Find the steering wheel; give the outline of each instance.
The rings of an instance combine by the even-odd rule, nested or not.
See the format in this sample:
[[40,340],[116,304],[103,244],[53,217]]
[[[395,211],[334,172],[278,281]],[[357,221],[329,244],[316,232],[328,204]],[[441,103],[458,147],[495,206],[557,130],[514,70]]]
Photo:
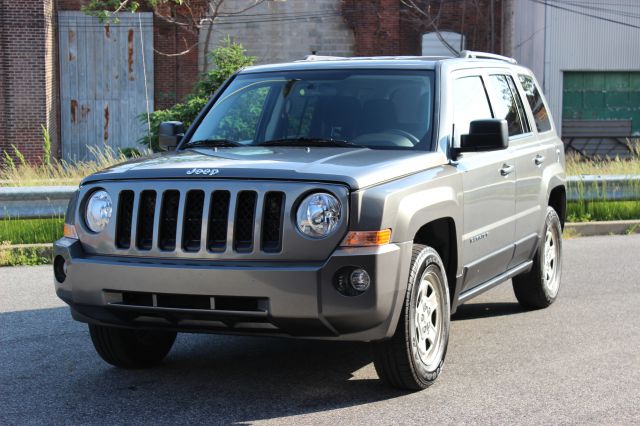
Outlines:
[[387,133],[394,133],[404,137],[408,139],[415,145],[417,145],[420,141],[416,136],[406,131],[399,129],[385,129],[384,132]]

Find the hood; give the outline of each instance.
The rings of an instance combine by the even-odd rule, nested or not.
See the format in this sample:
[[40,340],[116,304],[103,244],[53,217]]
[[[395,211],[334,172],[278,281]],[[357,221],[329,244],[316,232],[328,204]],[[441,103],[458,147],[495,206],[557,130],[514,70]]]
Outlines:
[[192,149],[158,155],[148,158],[135,159],[94,174],[84,179],[82,184],[104,180],[139,179],[260,179],[319,181],[344,183],[354,190],[370,186],[445,164],[447,159],[442,153],[390,150],[380,150],[332,147],[235,147],[214,149],[208,148]]

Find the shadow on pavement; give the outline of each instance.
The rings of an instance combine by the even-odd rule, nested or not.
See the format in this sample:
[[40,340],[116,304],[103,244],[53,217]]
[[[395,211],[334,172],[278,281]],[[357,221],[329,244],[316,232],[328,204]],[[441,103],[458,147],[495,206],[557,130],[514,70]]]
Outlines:
[[[73,322],[66,308],[0,313],[0,380],[3,389],[0,404],[4,408],[0,416],[10,423],[20,420],[73,423],[98,422],[103,423],[140,422],[152,418],[161,423],[204,421],[212,423],[248,422],[354,406],[401,396],[407,393],[389,388],[375,378],[370,348],[368,344],[295,340],[278,338],[180,334],[172,351],[160,367],[147,370],[121,370],[105,364],[94,351],[85,325]],[[366,368],[366,374],[357,371]]]

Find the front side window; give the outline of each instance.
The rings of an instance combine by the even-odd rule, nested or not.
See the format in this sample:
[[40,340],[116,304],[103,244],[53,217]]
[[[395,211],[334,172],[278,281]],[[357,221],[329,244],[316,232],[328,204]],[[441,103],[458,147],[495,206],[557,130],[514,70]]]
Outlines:
[[505,75],[490,75],[491,89],[493,96],[493,107],[496,118],[505,119],[508,125],[509,136],[515,136],[529,132],[529,127],[524,112],[521,100],[515,88],[515,84],[511,76]]
[[208,141],[240,146],[309,144],[340,146],[358,146],[376,149],[425,149],[431,144],[433,105],[433,72],[428,70],[324,70],[320,71],[293,71],[247,74],[240,74],[220,96],[198,127],[187,146]]
[[454,83],[453,97],[454,119],[454,139],[456,144],[459,144],[460,135],[468,134],[471,122],[477,120],[493,118],[492,113],[482,78],[479,76],[459,77]]
[[532,77],[528,75],[519,74],[519,79],[521,83],[532,111],[538,132],[545,132],[551,130],[551,123],[540,92]]

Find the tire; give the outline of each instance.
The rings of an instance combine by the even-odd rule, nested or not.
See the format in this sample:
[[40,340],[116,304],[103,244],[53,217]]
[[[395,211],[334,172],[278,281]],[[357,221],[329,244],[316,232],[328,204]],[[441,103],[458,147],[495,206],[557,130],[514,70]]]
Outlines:
[[152,367],[160,363],[169,352],[176,338],[176,332],[137,330],[124,329],[90,324],[89,329],[91,338],[96,351],[104,361],[117,367],[131,369]]
[[557,297],[559,289],[562,269],[562,231],[559,217],[553,208],[547,207],[545,222],[543,233],[543,238],[534,256],[532,268],[529,272],[516,276],[512,280],[515,295],[520,305],[528,309],[540,309],[545,308],[552,304]]
[[393,387],[409,390],[422,390],[433,384],[441,372],[446,354],[448,342],[450,318],[449,291],[444,266],[437,252],[430,247],[414,244],[407,289],[402,310],[395,333],[390,339],[373,343],[374,365],[380,378]]

